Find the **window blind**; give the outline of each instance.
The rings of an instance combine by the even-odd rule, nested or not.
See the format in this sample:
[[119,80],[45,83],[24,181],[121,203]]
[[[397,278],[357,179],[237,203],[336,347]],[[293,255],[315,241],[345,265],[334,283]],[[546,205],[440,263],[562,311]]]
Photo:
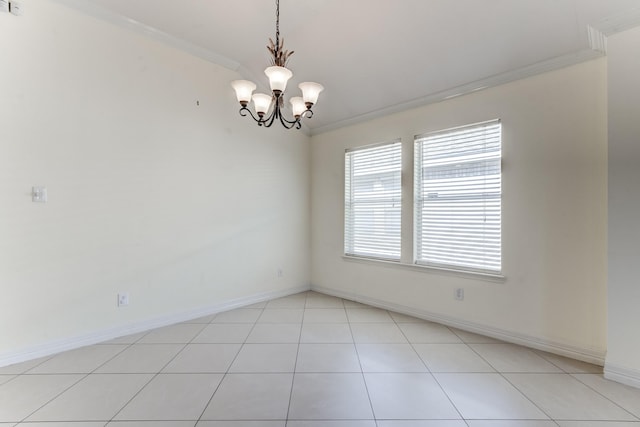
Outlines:
[[415,203],[414,257],[417,264],[494,274],[501,272],[501,124],[498,120],[422,135],[415,137],[414,193]]
[[347,151],[345,155],[345,240],[344,251],[346,255],[367,257],[400,261],[401,231],[401,145],[399,140],[390,143]]

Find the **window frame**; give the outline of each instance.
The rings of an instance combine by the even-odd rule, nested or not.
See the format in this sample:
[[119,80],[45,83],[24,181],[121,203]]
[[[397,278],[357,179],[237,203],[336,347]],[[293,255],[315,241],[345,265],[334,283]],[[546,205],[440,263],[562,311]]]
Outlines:
[[[500,119],[486,121],[432,132],[414,136],[414,152],[413,173],[414,179],[413,188],[414,192],[413,203],[413,263],[417,266],[464,273],[497,277],[502,277],[503,264],[502,237],[502,124]],[[497,219],[499,223],[497,235],[493,226],[494,231],[488,234],[494,239],[493,246],[484,239],[484,252],[496,251],[495,242],[496,235],[498,240],[497,249],[498,254],[497,259],[498,268],[471,266],[472,262],[468,260],[463,263],[464,255],[461,255],[458,262],[436,262],[432,260],[438,257],[437,250],[432,252],[437,255],[431,257],[431,261],[421,255],[421,244],[426,240],[422,234],[422,214],[429,191],[424,189],[423,171],[425,167],[421,164],[424,159],[422,148],[429,138],[445,138],[461,132],[482,128],[489,128],[497,126],[498,140],[497,158],[493,149],[483,160],[482,156],[472,161],[489,163],[497,161],[498,172]],[[442,233],[445,237],[432,240],[432,244],[444,244],[459,239],[446,234],[443,227]],[[482,201],[486,210],[487,200],[492,200],[496,204],[495,193],[487,197],[487,187],[484,187]],[[467,199],[467,207],[473,203],[471,200],[478,200],[476,195],[470,193],[458,199],[463,203]],[[443,250],[442,254],[446,252],[455,252],[455,246],[451,246]],[[440,157],[443,161],[450,159],[455,160],[456,155]],[[486,256],[490,263],[496,264],[495,257]],[[477,176],[495,176],[495,173]],[[472,232],[477,232],[483,227],[479,227]],[[468,160],[460,163],[472,162]],[[455,257],[449,254],[450,259]],[[443,260],[447,255],[442,255]],[[495,208],[491,212],[495,212]]]
[[[402,248],[402,185],[402,143],[401,139],[396,139],[379,143],[346,149],[344,160],[344,196],[343,253],[344,257],[360,258],[397,263],[401,262]],[[397,234],[394,241],[397,248],[397,254],[384,254],[384,248],[385,240],[381,238],[379,243],[383,245],[377,248],[378,253],[363,251],[355,249],[358,228],[356,224],[356,213],[354,207],[373,203],[375,199],[380,203],[389,203],[393,204],[394,213],[397,217],[397,226],[391,226]],[[353,176],[353,162],[357,160],[356,155],[366,153],[370,154],[385,147],[393,151],[388,155],[389,159],[398,163],[393,165],[398,170],[388,171],[393,175],[394,185],[397,178],[397,190],[389,197],[372,197],[365,201],[354,201],[354,190],[356,181]],[[386,214],[385,208],[379,208]]]

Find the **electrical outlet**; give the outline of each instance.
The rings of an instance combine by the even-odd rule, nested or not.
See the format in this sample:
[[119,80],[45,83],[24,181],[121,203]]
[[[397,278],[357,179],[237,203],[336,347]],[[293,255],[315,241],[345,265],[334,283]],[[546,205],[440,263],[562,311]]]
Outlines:
[[454,298],[459,301],[463,301],[464,299],[464,288],[457,288],[455,291],[455,293]]
[[277,271],[277,276],[278,278],[282,278],[283,276],[283,270],[282,268],[278,268]]
[[20,16],[23,15],[24,10],[23,9],[23,3],[15,0],[13,0],[9,2],[10,10],[11,13],[16,16]]
[[129,305],[129,294],[127,293],[118,293],[117,299],[117,303],[118,307],[127,306]]

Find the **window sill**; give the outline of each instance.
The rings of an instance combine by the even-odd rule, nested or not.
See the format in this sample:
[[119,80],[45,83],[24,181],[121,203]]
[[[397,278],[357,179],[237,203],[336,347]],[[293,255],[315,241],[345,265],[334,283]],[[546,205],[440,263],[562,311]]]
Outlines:
[[502,283],[506,282],[506,277],[499,274],[493,274],[473,272],[466,271],[413,264],[409,264],[400,262],[361,257],[346,255],[341,256],[345,261],[371,265],[375,265],[399,269],[411,270],[444,275],[484,281],[496,283]]

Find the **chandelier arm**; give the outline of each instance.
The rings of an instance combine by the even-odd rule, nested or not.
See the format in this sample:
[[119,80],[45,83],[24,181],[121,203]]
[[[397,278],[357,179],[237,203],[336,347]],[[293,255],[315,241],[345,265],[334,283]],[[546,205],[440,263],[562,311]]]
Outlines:
[[269,116],[262,120],[262,126],[267,127],[271,127],[275,120],[278,116],[279,112],[279,109],[276,104],[271,114]]
[[299,120],[290,121],[284,118],[282,114],[281,114],[279,118],[282,125],[287,129],[292,129],[295,125],[296,129],[300,129],[301,128],[301,124]]
[[239,114],[244,117],[245,117],[248,115],[255,121],[256,121],[259,125],[262,120],[258,117],[256,117],[250,109],[246,107],[242,107],[239,111]]

